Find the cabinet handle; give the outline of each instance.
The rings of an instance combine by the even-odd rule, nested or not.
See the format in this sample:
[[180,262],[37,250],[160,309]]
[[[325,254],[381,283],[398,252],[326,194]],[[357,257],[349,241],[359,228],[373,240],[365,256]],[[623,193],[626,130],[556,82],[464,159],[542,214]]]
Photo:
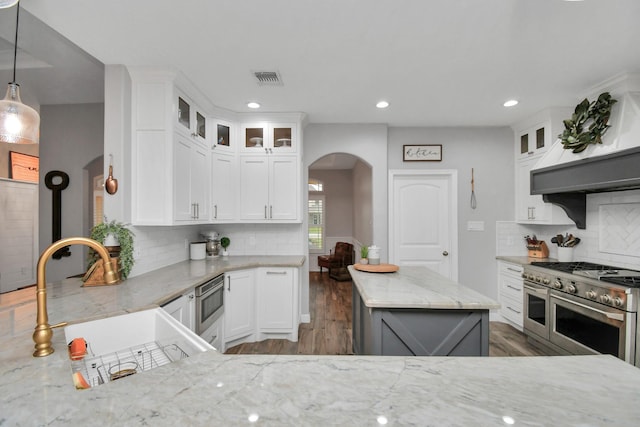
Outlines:
[[269,275],[286,275],[287,273],[287,271],[267,271],[266,274]]
[[507,285],[507,289],[508,288],[515,290],[519,292],[521,291],[521,288],[519,288],[509,285]]
[[264,208],[264,218],[267,219],[268,219],[267,214],[267,205],[265,205]]
[[507,267],[507,270],[512,271],[519,273],[523,272],[521,271],[523,270],[513,268],[511,267]]
[[441,254],[444,256],[448,256],[449,255],[448,251],[445,251]]
[[189,295],[189,300],[193,300],[195,296],[193,295]]
[[195,206],[196,206],[196,210],[195,219],[198,219],[199,217],[199,203],[196,203]]
[[213,335],[211,339],[207,342],[212,345],[215,340],[217,339],[217,335]]
[[506,307],[506,308],[518,314],[522,313],[521,312],[521,311],[516,310],[512,308],[509,306]]
[[214,218],[217,219],[217,205],[214,205]]
[[195,219],[195,203],[192,203],[191,206],[191,218],[194,219]]
[[270,219],[273,219],[273,208],[271,204],[270,207]]
[[265,147],[264,150],[265,148],[265,154],[268,154],[269,153],[268,148]]
[[228,291],[230,292],[231,277],[228,277]]

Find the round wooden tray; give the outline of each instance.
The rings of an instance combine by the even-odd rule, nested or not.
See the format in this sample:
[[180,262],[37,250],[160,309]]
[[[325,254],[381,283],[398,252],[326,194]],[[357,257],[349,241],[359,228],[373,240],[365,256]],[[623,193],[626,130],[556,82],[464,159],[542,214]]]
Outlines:
[[392,264],[377,264],[379,265],[361,264],[357,263],[352,266],[357,270],[368,272],[381,273],[386,273],[395,272],[399,270],[399,266]]

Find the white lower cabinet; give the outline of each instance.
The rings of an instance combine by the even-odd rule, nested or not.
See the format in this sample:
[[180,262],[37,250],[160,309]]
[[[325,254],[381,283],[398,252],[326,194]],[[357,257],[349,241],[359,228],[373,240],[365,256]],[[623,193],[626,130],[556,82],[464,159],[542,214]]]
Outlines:
[[224,306],[225,313],[224,332],[225,342],[229,342],[255,334],[255,270],[241,270],[229,272],[225,274]]
[[515,327],[521,331],[523,327],[523,279],[522,277],[523,269],[522,265],[502,261],[498,261],[498,289],[499,299],[501,306],[500,315]]
[[224,314],[212,325],[203,333],[199,336],[211,345],[220,352],[224,352],[224,340],[223,335],[224,329]]
[[195,291],[190,291],[190,292],[179,297],[163,305],[162,308],[164,310],[173,317],[192,331],[195,332]]
[[287,339],[294,342],[298,341],[299,291],[299,269],[291,267],[267,267],[257,269],[226,272],[225,279],[224,339],[225,348],[244,342],[260,341],[268,338]]
[[258,300],[257,313],[258,317],[257,321],[259,334],[269,333],[271,332],[278,333],[291,334],[295,329],[297,341],[297,324],[296,320],[298,296],[297,289],[297,278],[295,274],[298,270],[291,268],[260,268],[257,272],[257,302]]

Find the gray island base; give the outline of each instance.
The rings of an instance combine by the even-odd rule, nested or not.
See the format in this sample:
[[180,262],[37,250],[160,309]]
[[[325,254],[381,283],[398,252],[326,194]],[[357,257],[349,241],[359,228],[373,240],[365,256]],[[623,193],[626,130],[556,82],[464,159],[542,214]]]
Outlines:
[[353,350],[355,354],[395,356],[489,356],[489,309],[500,307],[498,303],[466,287],[456,283],[424,267],[402,267],[396,273],[367,273],[349,267],[353,280]]

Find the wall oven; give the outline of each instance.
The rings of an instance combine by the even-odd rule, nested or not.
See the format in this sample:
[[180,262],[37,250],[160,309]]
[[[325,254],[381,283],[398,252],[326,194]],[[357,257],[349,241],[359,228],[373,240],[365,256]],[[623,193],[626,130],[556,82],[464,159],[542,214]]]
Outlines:
[[636,346],[638,330],[637,303],[640,287],[640,272],[613,267],[581,262],[569,263],[535,262],[524,268],[524,314],[523,331],[532,339],[564,354],[610,354],[640,367],[640,355]]
[[196,333],[199,335],[203,334],[223,314],[224,302],[224,275],[219,275],[213,279],[195,288],[196,302]]
[[525,281],[523,288],[524,295],[523,320],[523,327],[529,334],[533,334],[545,340],[549,340],[549,289],[530,282]]

